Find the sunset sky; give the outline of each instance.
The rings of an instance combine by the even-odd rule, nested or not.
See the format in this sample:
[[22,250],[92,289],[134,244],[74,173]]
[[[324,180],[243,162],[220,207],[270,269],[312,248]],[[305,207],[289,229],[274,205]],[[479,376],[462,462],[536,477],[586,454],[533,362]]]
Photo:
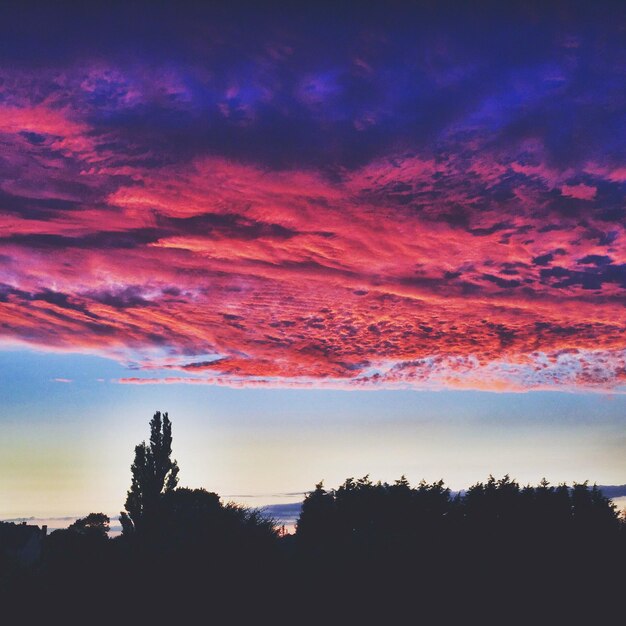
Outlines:
[[618,3],[553,2],[495,3],[321,3],[306,9],[259,2],[200,9],[192,4],[16,4],[0,8],[0,518],[119,512],[129,485],[133,446],[148,436],[148,421],[155,410],[170,411],[182,485],[201,486],[247,503],[291,502],[323,478],[331,487],[349,476],[369,474],[376,479],[444,479],[455,489],[506,471],[521,480],[626,482],[626,12]]

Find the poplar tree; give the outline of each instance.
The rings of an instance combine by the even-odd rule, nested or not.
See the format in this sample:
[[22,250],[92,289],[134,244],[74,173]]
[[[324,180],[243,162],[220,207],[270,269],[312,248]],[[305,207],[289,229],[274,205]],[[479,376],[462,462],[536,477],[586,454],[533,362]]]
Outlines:
[[157,411],[150,422],[150,440],[148,445],[145,441],[135,447],[135,456],[131,469],[132,477],[131,486],[127,493],[125,505],[125,511],[121,512],[120,519],[124,535],[143,532],[154,523],[158,510],[159,502],[162,494],[173,491],[177,485],[179,468],[176,461],[171,459],[172,430],[168,414]]

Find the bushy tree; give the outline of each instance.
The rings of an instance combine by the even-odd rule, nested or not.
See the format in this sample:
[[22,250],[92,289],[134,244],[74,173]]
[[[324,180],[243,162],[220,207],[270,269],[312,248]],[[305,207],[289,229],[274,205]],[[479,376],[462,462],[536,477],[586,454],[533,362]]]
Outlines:
[[298,539],[301,545],[319,546],[331,541],[336,533],[336,508],[334,492],[329,492],[324,489],[323,482],[319,482],[312,491],[306,495],[297,524],[297,531]]
[[110,520],[108,516],[103,513],[91,513],[83,518],[78,519],[68,527],[68,530],[84,535],[106,537],[110,529]]

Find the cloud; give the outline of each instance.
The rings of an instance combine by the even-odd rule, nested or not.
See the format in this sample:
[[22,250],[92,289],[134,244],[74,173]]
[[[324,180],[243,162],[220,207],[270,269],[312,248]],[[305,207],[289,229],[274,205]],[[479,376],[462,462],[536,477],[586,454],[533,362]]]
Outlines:
[[[167,22],[147,20],[142,37],[131,38],[132,26],[109,34],[110,21],[90,21],[93,37],[110,40],[98,55],[79,55],[86,41],[76,34],[54,42],[48,55],[12,63],[16,42],[8,37],[0,50],[0,320],[3,339],[49,349],[102,354],[128,365],[133,372],[119,382],[290,386],[476,388],[493,390],[574,389],[621,390],[624,386],[623,298],[626,287],[624,129],[621,120],[624,46],[612,21],[575,9],[567,19],[546,7],[541,29],[524,7],[514,5],[485,24],[466,14],[451,19],[402,8],[403,18],[366,12],[357,21],[339,12],[333,30],[313,9],[306,30],[294,15],[284,15],[280,27],[262,28],[248,20],[231,21],[226,12],[211,21],[201,12],[190,35],[188,17],[175,15]],[[157,24],[167,23],[172,35],[169,57],[160,51]],[[50,32],[62,32],[67,26],[50,16]],[[593,26],[602,20],[602,42]]]
[[563,195],[582,200],[593,200],[597,192],[597,188],[592,186],[588,186],[581,183],[581,184],[569,186],[570,185],[563,185],[561,191]]
[[293,525],[298,521],[302,506],[302,502],[295,502],[297,503],[279,504],[267,505],[260,510],[267,516],[276,520],[277,524]]
[[600,485],[599,487],[605,496],[611,498],[622,498],[626,496],[626,485],[616,485],[608,486]]

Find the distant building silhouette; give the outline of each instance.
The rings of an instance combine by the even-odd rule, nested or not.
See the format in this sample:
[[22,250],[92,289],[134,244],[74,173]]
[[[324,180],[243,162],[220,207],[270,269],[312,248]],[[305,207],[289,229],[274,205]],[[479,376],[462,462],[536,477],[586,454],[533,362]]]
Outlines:
[[47,526],[28,525],[24,522],[20,524],[5,522],[0,522],[0,552],[4,557],[15,561],[18,565],[27,567],[39,561],[41,557],[45,538],[47,534]]

